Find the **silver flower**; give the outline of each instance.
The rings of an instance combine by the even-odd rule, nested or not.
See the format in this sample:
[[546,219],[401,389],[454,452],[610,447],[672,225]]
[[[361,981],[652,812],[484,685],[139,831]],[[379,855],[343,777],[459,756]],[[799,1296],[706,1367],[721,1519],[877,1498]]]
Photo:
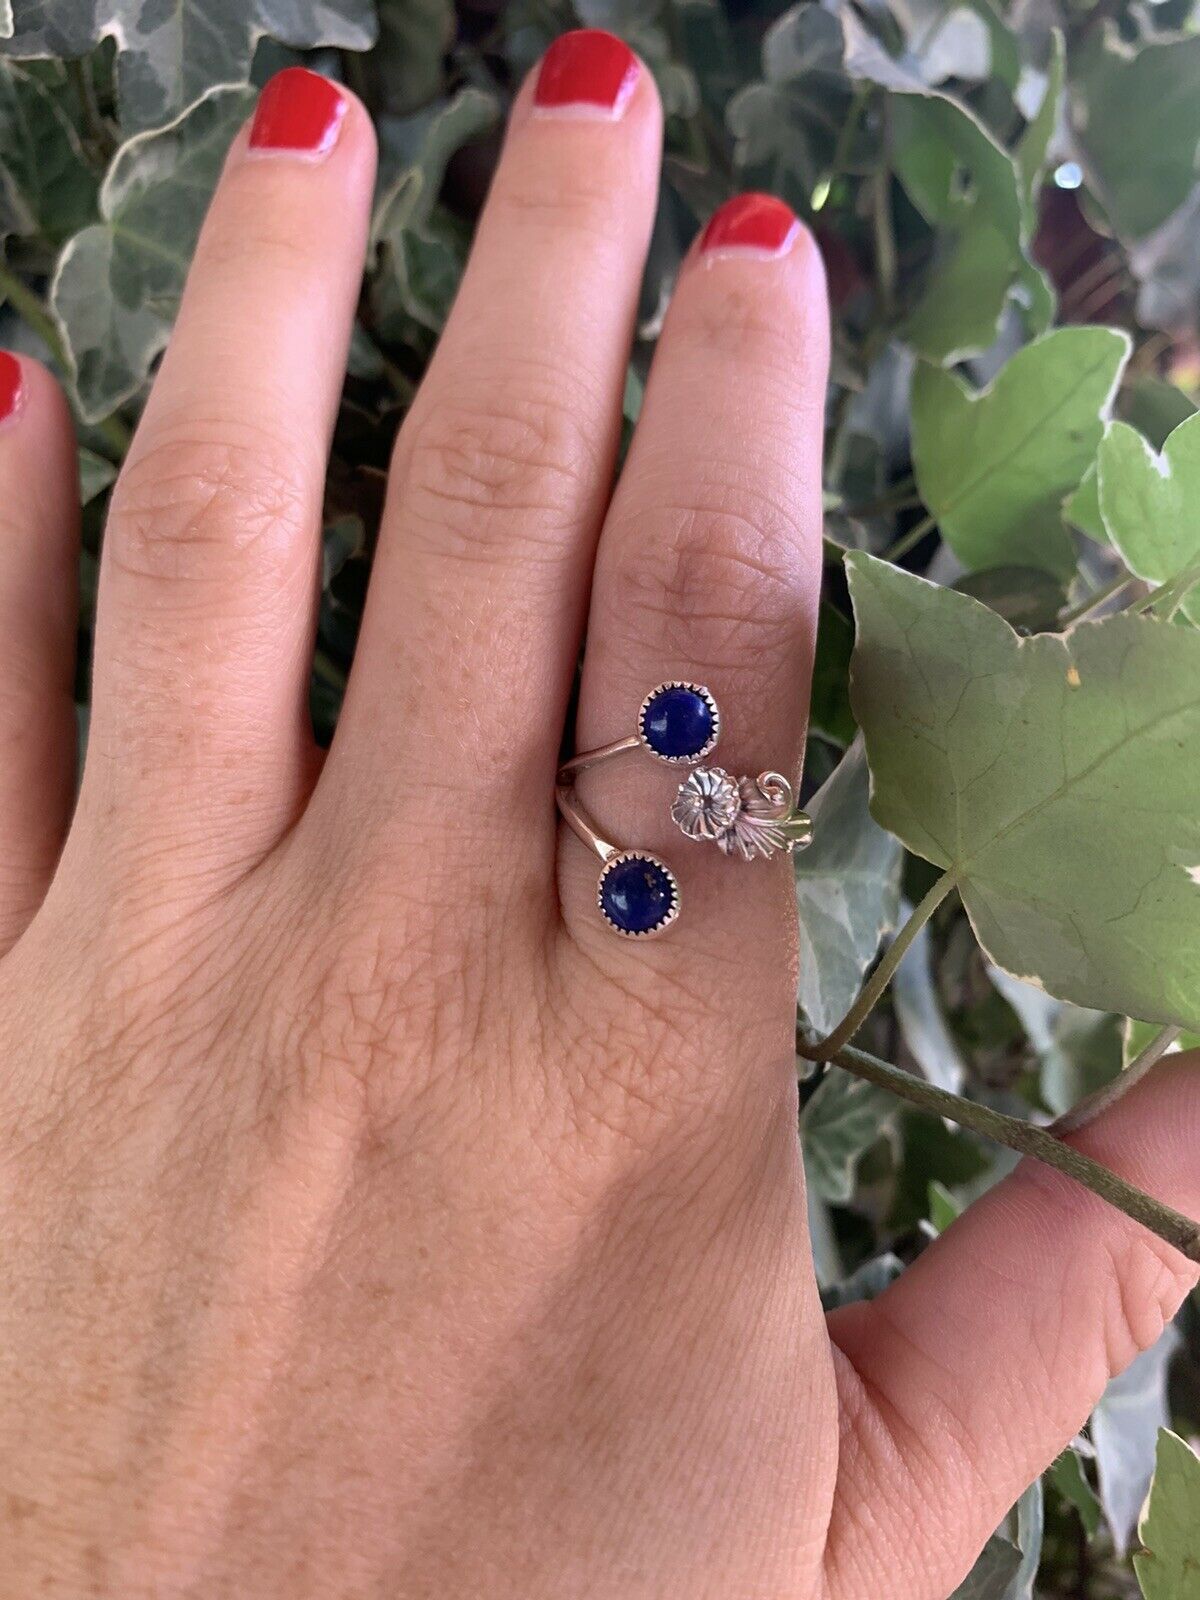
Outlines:
[[693,839],[714,840],[722,844],[723,837],[735,823],[742,805],[738,784],[721,768],[696,767],[680,786],[671,809],[672,818],[686,836]]
[[777,852],[788,848],[788,833],[783,824],[790,807],[776,795],[765,793],[759,781],[744,776],[738,782],[737,789],[739,801],[738,809],[729,826],[714,838],[722,852],[750,861],[759,856],[765,859]]

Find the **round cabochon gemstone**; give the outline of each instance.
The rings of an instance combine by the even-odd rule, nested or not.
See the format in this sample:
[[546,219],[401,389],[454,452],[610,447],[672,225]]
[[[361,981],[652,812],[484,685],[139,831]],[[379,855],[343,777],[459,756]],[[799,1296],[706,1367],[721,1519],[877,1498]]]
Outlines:
[[692,758],[704,753],[712,740],[715,729],[714,711],[708,700],[694,688],[678,685],[663,688],[652,696],[642,715],[642,731],[647,744],[656,754],[669,759]]
[[617,860],[604,872],[600,886],[600,903],[604,914],[615,927],[628,934],[644,934],[654,931],[669,920],[676,905],[676,893],[672,877],[662,864],[647,856],[633,855]]

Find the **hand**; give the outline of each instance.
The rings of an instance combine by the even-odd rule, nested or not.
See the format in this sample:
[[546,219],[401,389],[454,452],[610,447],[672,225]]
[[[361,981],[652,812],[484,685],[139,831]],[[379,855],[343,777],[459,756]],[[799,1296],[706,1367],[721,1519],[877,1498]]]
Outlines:
[[[50,377],[29,359],[7,362],[9,415],[0,432],[0,833],[6,842],[0,918],[0,1131],[5,1285],[0,1301],[0,1585],[8,1597],[400,1597],[943,1600],[1016,1495],[1080,1426],[1108,1376],[1154,1338],[1193,1280],[1182,1258],[1069,1182],[1028,1165],[991,1192],[880,1299],[823,1319],[808,1255],[793,1056],[795,925],[786,863],[740,864],[678,840],[662,770],[633,760],[582,782],[615,837],[680,860],[685,914],[656,944],[616,939],[596,916],[596,862],[555,819],[553,780],[585,618],[587,645],[575,743],[583,749],[628,733],[645,690],[673,675],[710,684],[727,717],[721,757],[738,772],[799,766],[820,572],[820,453],[827,336],[820,261],[810,238],[776,202],[738,203],[720,213],[683,268],[628,463],[610,499],[626,363],[659,166],[660,110],[650,75],[605,35],[561,43],[521,95],[467,276],[437,356],[399,437],[367,613],[336,743],[322,766],[306,720],[322,485],[362,263],[374,167],[371,126],[352,96],[302,72],[276,78],[229,157],[171,342],[113,501],[104,552],[87,765],[73,818],[71,671],[76,514],[70,418]],[[1199,1207],[1200,1067],[1142,1086],[1079,1142],[1174,1205]]]

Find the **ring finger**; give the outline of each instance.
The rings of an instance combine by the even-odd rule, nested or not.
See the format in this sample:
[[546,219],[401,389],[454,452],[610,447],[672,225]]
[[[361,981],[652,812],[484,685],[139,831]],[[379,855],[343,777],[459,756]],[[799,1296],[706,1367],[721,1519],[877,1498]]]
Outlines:
[[[708,686],[721,710],[720,764],[736,775],[776,769],[795,781],[803,742],[820,575],[820,463],[828,339],[823,270],[813,240],[781,201],[746,194],[715,214],[684,267],[659,346],[631,452],[604,529],[597,557],[576,744],[584,750],[631,733],[644,695],[657,683],[676,678]],[[757,972],[768,949],[784,984],[791,980],[778,943],[795,929],[787,874],[762,862],[746,864],[684,839],[669,819],[669,802],[680,776],[631,759],[609,775],[590,775],[581,782],[605,786],[594,807],[612,827],[608,838],[660,855],[678,870],[683,910],[654,964],[697,950],[722,954],[722,971],[734,977],[740,953]],[[563,846],[563,903],[572,931],[588,941],[612,939],[596,912],[595,863],[573,839]]]

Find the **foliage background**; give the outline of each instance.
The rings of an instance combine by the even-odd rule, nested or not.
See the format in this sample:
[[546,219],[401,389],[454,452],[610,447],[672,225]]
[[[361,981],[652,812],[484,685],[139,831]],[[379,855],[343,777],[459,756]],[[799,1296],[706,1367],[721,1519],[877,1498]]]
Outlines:
[[[267,75],[298,58],[351,84],[375,113],[383,152],[372,242],[328,485],[321,627],[311,701],[320,736],[332,731],[354,644],[391,442],[446,317],[516,84],[556,33],[584,23],[625,35],[655,72],[668,113],[663,182],[625,405],[632,425],[665,303],[690,238],[722,198],[751,185],[779,192],[816,228],[830,275],[835,334],[826,455],[827,564],[806,790],[813,798],[818,843],[797,861],[798,908],[810,952],[799,993],[801,1037],[822,1036],[838,1022],[902,916],[949,864],[959,883],[916,937],[861,1038],[881,1055],[975,1100],[1044,1122],[1111,1077],[1158,1023],[1200,1026],[1200,920],[1188,901],[1173,909],[1175,939],[1141,971],[1127,951],[1093,952],[1089,934],[1106,919],[1095,888],[1110,872],[1147,885],[1187,862],[1192,767],[1186,765],[1187,693],[1200,679],[1189,586],[1200,538],[1200,433],[1187,427],[1200,383],[1195,321],[1200,282],[1200,14],[1193,0],[802,0],[378,0],[0,0],[0,343],[48,357],[67,381],[79,420],[85,517],[78,699],[85,728],[94,579],[105,501],[174,312],[191,247],[225,148]],[[1099,689],[1098,720],[1107,728],[1182,681],[1180,755],[1151,763],[1174,800],[1146,862],[1099,798],[1088,814],[1053,811],[1055,838],[1022,848],[1028,877],[1062,869],[1058,910],[1047,911],[1032,883],[998,900],[992,835],[963,862],[928,841],[938,807],[964,800],[960,767],[941,774],[927,730],[948,724],[945,705],[889,702],[878,680],[1000,653],[1035,727],[1076,715],[1068,693],[1037,684],[994,612],[1025,636],[1060,634],[1080,611],[1143,607],[1119,646],[1151,655],[1147,683]],[[1200,1315],[1195,1303],[1107,1394],[1084,1435],[1024,1497],[960,1593],[977,1600],[1138,1595],[1131,1550],[1161,1423],[1200,1433]],[[831,1303],[873,1292],[1011,1164],[1011,1156],[834,1068],[806,1077],[802,1118],[818,1270]],[[1169,1543],[1200,1522],[1197,1479],[1164,1435],[1164,1488],[1145,1538]],[[998,710],[979,706],[968,749],[1014,770],[1036,754],[1027,731],[988,747]],[[887,556],[888,568],[856,556],[859,650],[853,704],[848,684],[855,623],[842,559],[846,548]],[[886,637],[896,615],[952,641],[944,659]],[[1108,625],[1086,630],[1101,679],[1119,636]],[[932,773],[908,816],[893,774]],[[1130,773],[1110,777],[1114,808],[1140,793]],[[1045,660],[1075,662],[1070,639],[1038,645]],[[1166,468],[1148,457],[1176,429]],[[1029,959],[998,960],[1010,943]]]

